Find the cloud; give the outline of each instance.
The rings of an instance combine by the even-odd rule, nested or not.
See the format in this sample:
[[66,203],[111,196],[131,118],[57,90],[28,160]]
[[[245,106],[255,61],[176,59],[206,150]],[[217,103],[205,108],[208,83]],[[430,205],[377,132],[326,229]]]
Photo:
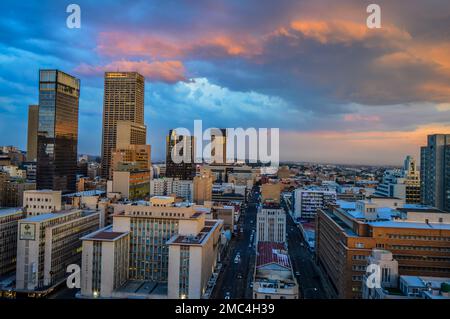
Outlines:
[[186,81],[185,69],[183,63],[180,61],[158,61],[150,62],[142,60],[143,61],[135,61],[121,60],[119,61],[115,61],[103,66],[93,66],[83,63],[76,67],[73,71],[79,74],[87,76],[97,76],[101,75],[105,72],[112,71],[136,71],[143,75],[147,81],[160,81],[170,83],[175,83],[179,81]]

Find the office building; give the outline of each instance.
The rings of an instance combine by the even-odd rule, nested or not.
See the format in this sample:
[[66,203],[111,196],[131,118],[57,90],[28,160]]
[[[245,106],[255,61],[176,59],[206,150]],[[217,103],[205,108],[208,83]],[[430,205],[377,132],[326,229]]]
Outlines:
[[61,190],[63,193],[74,192],[76,188],[77,155],[78,137],[78,121],[80,81],[76,78],[58,70],[40,70],[39,81],[39,118],[38,139],[37,162],[37,189],[44,189]]
[[280,203],[281,188],[281,184],[279,183],[265,183],[261,185],[261,200],[262,202],[269,201],[277,203]]
[[411,156],[407,156],[404,162],[404,165],[402,169],[397,169],[387,170],[384,172],[382,182],[378,185],[374,195],[384,197],[394,197],[404,199],[405,203],[414,204],[420,204],[421,200],[420,193],[420,181],[419,172],[417,171],[415,159]]
[[123,197],[131,200],[144,199],[149,196],[150,186],[150,170],[145,170],[133,169],[131,170],[119,170],[113,172],[112,189],[113,193],[120,193]]
[[39,105],[30,105],[28,109],[28,119],[27,142],[27,153],[26,157],[28,162],[35,162],[37,158],[37,140],[39,121]]
[[14,271],[16,267],[17,241],[17,237],[18,224],[19,220],[25,218],[25,213],[19,208],[0,208],[0,276],[7,274]]
[[27,215],[27,217],[34,216],[56,212],[62,210],[62,205],[61,200],[62,196],[61,191],[43,190],[28,190],[23,192],[23,208]]
[[255,268],[253,283],[253,299],[299,299],[299,290],[297,282],[293,274],[292,265],[287,251],[284,245],[285,244],[269,242],[259,242],[257,248],[258,253]]
[[[129,144],[145,145],[146,129],[144,125],[144,92],[145,80],[143,76],[136,72],[106,72],[104,79],[103,129],[102,136],[102,177],[107,178],[111,175],[110,167],[112,151],[117,148],[117,141],[124,141]],[[129,123],[122,122],[118,124],[121,120]]]
[[[101,241],[97,246],[97,252],[105,252],[105,256],[96,255],[95,242],[92,249],[87,249],[83,254],[82,270],[85,280],[82,280],[81,295],[86,298],[98,297],[127,298],[165,298],[200,298],[205,290],[217,261],[223,222],[219,220],[206,220],[205,216],[200,207],[186,203],[175,203],[175,197],[159,196],[153,196],[149,202],[134,204],[113,204],[114,212],[112,229],[85,237],[82,241]],[[115,261],[118,267],[103,266],[103,260],[113,260],[111,255],[122,256],[126,251],[126,247],[119,245],[117,240],[129,241],[129,250],[128,262],[125,258]],[[108,272],[119,272],[124,269],[128,270],[126,283],[118,289],[119,284],[113,284],[112,280],[123,281],[123,274],[112,274]],[[103,273],[94,272],[95,267],[101,267]],[[114,243],[105,244],[106,240]],[[101,259],[101,264],[94,262]],[[150,287],[143,290],[139,287]]]
[[170,130],[169,134],[166,138],[166,170],[165,177],[177,178],[183,180],[192,180],[196,174],[195,155],[195,141],[194,136],[189,136],[177,135],[176,130]]
[[269,202],[267,201],[258,206],[257,217],[256,237],[258,242],[268,242],[285,243],[286,239],[286,214],[284,210],[278,203],[274,202]]
[[362,279],[366,271],[369,257],[374,249],[388,250],[398,262],[399,275],[415,275],[439,277],[448,277],[450,273],[450,214],[433,208],[408,204],[404,205],[402,200],[391,198],[373,198],[363,201],[342,203],[319,210],[316,219],[316,262],[322,270],[324,276],[330,283],[334,297],[351,299],[362,297]]
[[203,168],[200,170],[200,174],[194,177],[193,186],[193,200],[196,204],[203,205],[205,201],[212,201],[212,193],[213,177],[211,171],[208,169]]
[[428,205],[450,212],[450,134],[436,134],[428,136],[428,142],[427,146],[421,147],[421,164],[420,168],[421,192],[422,203]]
[[372,283],[368,272],[363,278],[363,282],[362,286],[363,290],[362,295],[363,299],[421,299],[450,300],[450,278],[431,277],[423,276],[413,276],[399,275],[398,268],[398,262],[393,257],[391,252],[384,250],[374,249],[367,263],[379,266],[379,286],[365,284],[368,282]]
[[71,264],[80,264],[82,243],[80,238],[87,234],[91,233],[99,228],[99,213],[75,209],[59,213],[44,214],[23,219],[19,221],[18,232],[16,280],[16,291],[37,291],[43,294],[56,285],[66,280],[66,273],[67,267]]
[[227,163],[227,129],[211,129],[211,165],[223,165]]
[[114,232],[111,225],[82,237],[82,276],[81,295],[86,296],[110,298],[113,296],[113,292],[124,284],[128,278],[130,239],[129,232]]
[[151,170],[151,146],[149,145],[128,144],[128,145],[120,146],[112,151],[111,168],[112,172],[113,172],[119,169],[120,164],[125,164],[134,163],[138,169],[143,170]]
[[325,188],[311,188],[306,188],[296,189],[294,193],[294,219],[314,219],[316,214],[318,210],[323,208],[331,204],[335,203],[336,199],[336,191]]

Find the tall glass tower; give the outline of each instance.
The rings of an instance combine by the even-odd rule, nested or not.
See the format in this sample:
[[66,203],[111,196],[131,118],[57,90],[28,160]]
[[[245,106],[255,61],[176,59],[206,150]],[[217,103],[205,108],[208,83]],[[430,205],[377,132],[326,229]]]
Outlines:
[[76,192],[77,151],[78,137],[78,121],[79,103],[80,83],[79,79],[58,70],[40,70],[39,79],[39,113],[37,163],[37,189],[45,189],[60,190],[64,193]]

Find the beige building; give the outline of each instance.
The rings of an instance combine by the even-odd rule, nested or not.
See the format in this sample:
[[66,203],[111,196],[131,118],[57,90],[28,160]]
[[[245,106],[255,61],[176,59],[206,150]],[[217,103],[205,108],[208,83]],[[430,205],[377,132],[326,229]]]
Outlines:
[[25,213],[19,208],[0,208],[0,276],[4,275],[15,270],[16,266],[17,242],[17,236],[18,224],[19,220],[25,218]]
[[28,119],[27,142],[27,152],[26,157],[27,161],[34,162],[37,160],[37,136],[39,121],[39,105],[30,105],[28,111]]
[[[118,147],[117,142],[119,138],[119,146],[124,142],[128,144],[145,145],[146,130],[144,124],[144,92],[145,80],[143,76],[136,72],[106,72],[104,79],[103,129],[102,138],[102,176],[107,178],[110,173],[111,157],[112,151]],[[127,124],[119,121],[125,121],[132,122]]]
[[112,298],[114,290],[119,288],[128,280],[130,239],[129,232],[114,232],[111,225],[97,231],[81,238],[83,242],[82,251],[82,274],[81,295],[85,297],[97,297]]
[[261,201],[264,202],[268,200],[276,203],[280,203],[281,188],[281,184],[279,183],[266,183],[261,185]]
[[257,248],[258,252],[254,275],[253,286],[253,299],[299,299],[299,288],[296,280],[293,274],[291,262],[288,254],[285,248],[284,244],[269,242],[259,242]]
[[135,163],[137,168],[141,170],[150,170],[152,166],[151,163],[151,145],[143,145],[129,144],[125,145],[119,146],[115,149],[112,152],[111,168],[112,172],[118,170],[121,163]]
[[62,208],[61,201],[62,191],[42,190],[29,190],[23,192],[23,206],[26,213],[28,217],[33,216],[60,211]]
[[267,201],[258,207],[257,218],[257,227],[256,229],[257,241],[268,242],[285,243],[286,239],[286,214],[283,208],[279,204],[268,202]]
[[71,264],[79,264],[81,260],[81,251],[82,243],[80,238],[98,229],[99,225],[99,214],[92,211],[85,211],[76,209],[59,213],[53,213],[40,215],[26,218],[19,221],[18,228],[17,253],[16,276],[16,291],[39,291],[43,293],[65,279],[67,266]]
[[131,170],[129,171],[114,171],[113,174],[112,188],[112,192],[116,193],[120,193],[122,196],[131,200],[139,199],[143,199],[149,195],[150,185],[150,171],[146,170]]
[[223,222],[220,220],[205,220],[204,214],[199,214],[198,218],[186,219],[180,220],[178,234],[170,239],[167,243],[169,247],[168,294],[168,299],[200,299],[206,291],[208,282],[213,272],[217,262],[220,239]]
[[196,204],[203,205],[205,201],[212,201],[212,194],[213,176],[210,169],[202,168],[199,175],[194,178],[194,196],[193,200]]
[[[106,281],[116,277],[117,282],[122,282],[123,276],[116,274],[102,274],[102,278],[97,278],[97,286],[93,286],[93,270],[95,260],[99,260],[100,256],[94,257],[94,250],[87,250],[83,257],[82,272],[92,277],[82,280],[82,297],[93,297],[95,292],[96,297],[129,298],[154,298],[155,294],[148,290],[139,288],[140,286],[153,287],[158,298],[171,297],[180,298],[182,293],[187,298],[199,298],[204,290],[215,266],[219,247],[219,241],[223,223],[219,220],[206,220],[200,206],[183,203],[175,203],[175,198],[166,196],[154,196],[145,204],[134,205],[122,204],[113,204],[115,213],[113,217],[112,235],[105,234],[99,235],[101,243],[97,244],[108,255],[100,257],[110,260],[109,254],[122,254],[126,248],[115,246],[114,250],[110,243],[108,252],[104,247],[106,241],[105,236],[111,237],[113,241],[129,237],[129,255],[126,268],[128,272],[127,283],[116,289],[118,286]],[[180,257],[182,264],[192,270],[188,275],[190,288],[179,293],[180,278],[186,278],[186,272],[180,277],[177,272],[180,272]],[[107,271],[121,271],[123,264],[123,259],[119,266]],[[86,236],[83,241],[92,241],[91,236]],[[166,287],[162,289],[154,287]]]

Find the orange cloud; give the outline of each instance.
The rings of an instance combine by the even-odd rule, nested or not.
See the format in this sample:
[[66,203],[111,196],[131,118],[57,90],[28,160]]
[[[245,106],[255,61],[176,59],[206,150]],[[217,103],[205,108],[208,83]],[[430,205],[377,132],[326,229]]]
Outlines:
[[118,61],[115,61],[104,66],[93,66],[85,64],[79,65],[75,70],[75,72],[85,75],[97,75],[109,71],[135,71],[141,73],[147,80],[154,81],[159,81],[173,83],[186,80],[185,73],[185,69],[183,63],[179,61],[156,61],[152,62],[144,61],[133,61],[122,60]]
[[257,42],[249,36],[236,36],[232,37],[224,34],[203,34],[194,39],[190,39],[185,37],[175,38],[171,38],[159,35],[138,35],[119,32],[105,32],[100,34],[97,50],[100,54],[110,56],[143,56],[160,59],[169,59],[182,58],[192,54],[198,55],[219,56],[251,56],[257,54],[260,50]]
[[395,41],[406,40],[410,39],[412,37],[406,32],[401,30],[394,26],[383,26],[381,30],[370,29],[364,24],[346,20],[333,20],[329,21],[319,20],[297,20],[291,22],[290,26],[292,30],[299,32],[307,38],[313,39],[323,44],[332,43],[340,43],[349,44],[355,41],[361,41],[376,37],[395,40]]

